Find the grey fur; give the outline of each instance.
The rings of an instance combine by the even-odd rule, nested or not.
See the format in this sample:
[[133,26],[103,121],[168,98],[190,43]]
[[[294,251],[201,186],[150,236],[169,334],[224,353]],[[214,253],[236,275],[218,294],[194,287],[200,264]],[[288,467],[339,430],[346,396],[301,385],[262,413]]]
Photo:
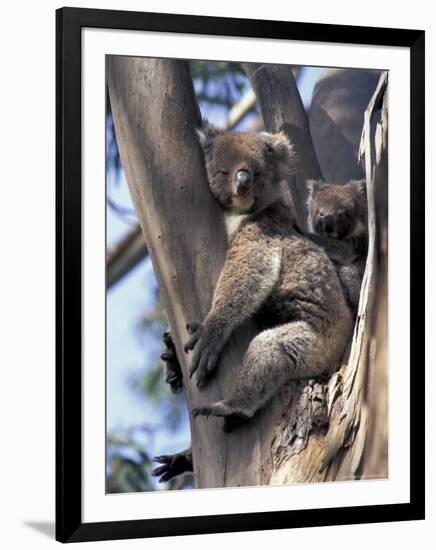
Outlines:
[[[352,180],[344,185],[308,180],[307,184],[308,192],[308,226],[311,239],[324,248],[336,266],[351,309],[356,314],[360,293],[360,288],[365,268],[368,242],[366,180]],[[331,233],[325,231],[325,219],[329,220]]]
[[[225,210],[243,215],[238,228],[231,236],[225,262],[215,290],[212,306],[204,322],[191,336],[185,347],[186,352],[195,348],[190,367],[190,375],[196,374],[198,387],[203,387],[213,373],[224,345],[236,327],[251,316],[256,316],[265,329],[253,339],[244,357],[242,366],[228,398],[213,404],[197,407],[193,411],[194,416],[205,415],[225,416],[227,429],[236,421],[249,419],[270,400],[283,384],[292,379],[316,376],[334,367],[341,358],[352,331],[352,319],[334,266],[323,249],[311,240],[302,235],[282,197],[279,182],[288,175],[293,152],[284,134],[271,134],[265,140],[265,134],[217,132],[207,131],[200,140],[204,152],[210,188],[215,197]],[[250,191],[241,198],[235,190],[235,175],[239,169],[250,173]]]

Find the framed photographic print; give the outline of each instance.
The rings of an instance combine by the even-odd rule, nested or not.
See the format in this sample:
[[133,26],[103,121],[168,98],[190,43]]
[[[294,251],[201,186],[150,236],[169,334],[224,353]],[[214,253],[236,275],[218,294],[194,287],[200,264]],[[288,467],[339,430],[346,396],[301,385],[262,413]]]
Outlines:
[[64,8],[57,11],[57,466],[56,539],[66,542],[420,519],[424,519],[424,230],[424,31]]

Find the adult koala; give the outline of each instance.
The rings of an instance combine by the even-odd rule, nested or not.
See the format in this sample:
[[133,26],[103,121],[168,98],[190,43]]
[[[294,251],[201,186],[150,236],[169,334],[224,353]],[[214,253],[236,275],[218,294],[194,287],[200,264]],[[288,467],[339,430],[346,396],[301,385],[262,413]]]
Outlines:
[[230,133],[207,125],[199,131],[200,143],[204,153],[210,190],[223,209],[229,240],[229,246],[223,268],[216,287],[211,308],[203,323],[187,323],[191,336],[185,346],[185,352],[194,351],[190,366],[190,375],[196,375],[197,386],[203,387],[213,375],[222,350],[234,329],[249,317],[255,316],[264,330],[253,339],[244,357],[243,363],[228,398],[215,403],[194,407],[194,417],[212,415],[225,417],[224,430],[230,430],[237,424],[249,420],[288,380],[317,376],[333,367],[341,359],[352,330],[352,319],[336,269],[323,248],[301,233],[283,196],[281,183],[288,178],[293,161],[292,147],[283,133]]

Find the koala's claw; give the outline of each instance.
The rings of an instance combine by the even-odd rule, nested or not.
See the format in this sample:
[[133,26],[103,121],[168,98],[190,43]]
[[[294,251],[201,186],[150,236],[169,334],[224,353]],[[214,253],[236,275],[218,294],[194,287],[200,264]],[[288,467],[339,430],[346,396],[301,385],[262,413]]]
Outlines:
[[194,349],[200,337],[199,334],[195,334],[191,336],[185,345],[184,348],[185,353],[188,353]]
[[215,370],[224,342],[222,331],[210,326],[207,321],[202,324],[195,322],[186,324],[187,330],[191,335],[184,347],[186,353],[195,349],[191,362],[189,370],[189,377],[192,378],[193,374],[198,370],[197,381],[197,385],[200,389],[205,386],[212,373]]
[[191,334],[191,335],[197,332],[201,325],[201,323],[197,322],[191,322],[186,324],[186,328],[189,334]]
[[210,361],[210,367],[209,364],[205,367],[202,367],[199,371],[197,377],[197,384],[196,384],[199,389],[201,389],[206,385],[209,380],[211,376],[211,374],[215,367],[217,361],[213,360],[214,361]]
[[204,416],[208,419],[210,415],[224,417],[223,432],[229,433],[240,426],[250,421],[251,417],[241,412],[237,412],[225,402],[218,402],[213,404],[196,407],[192,410],[193,417]]
[[167,347],[171,347],[173,344],[173,342],[171,334],[169,331],[165,331],[162,335],[162,339],[164,343]]
[[161,476],[159,480],[159,483],[165,482],[170,480],[173,476],[168,469],[168,465],[163,465],[152,470],[151,475],[155,477]]
[[216,367],[219,357],[219,353],[212,351],[210,342],[208,342],[196,349],[196,350],[191,362],[189,373],[190,379],[194,373],[198,371],[197,378],[197,387],[200,388],[204,387],[208,381]]
[[183,388],[183,377],[180,365],[177,356],[175,346],[170,333],[165,331],[162,336],[163,343],[166,347],[165,351],[161,355],[161,360],[165,362],[165,382],[169,384],[172,392],[176,394],[181,392]]
[[195,407],[192,411],[193,417],[195,418],[198,416],[205,416],[208,418],[212,412],[212,408],[210,405],[207,405],[203,406]]
[[186,324],[186,328],[188,332],[191,336],[186,343],[184,347],[185,354],[194,349],[197,343],[200,338],[200,330],[201,324],[197,322],[191,322]]
[[173,455],[162,455],[153,458],[153,461],[163,465],[152,470],[151,475],[155,477],[161,476],[159,480],[160,483],[168,481],[174,477],[188,471],[193,471],[192,462],[192,452],[189,450]]

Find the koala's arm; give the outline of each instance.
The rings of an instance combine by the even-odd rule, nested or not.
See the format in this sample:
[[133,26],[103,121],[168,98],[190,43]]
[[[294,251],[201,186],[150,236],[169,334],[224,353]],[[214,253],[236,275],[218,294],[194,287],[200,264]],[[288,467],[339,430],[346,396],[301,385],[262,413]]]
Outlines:
[[224,345],[236,327],[255,313],[266,299],[270,293],[278,279],[281,265],[281,248],[276,244],[269,242],[263,236],[253,235],[247,236],[243,233],[236,236],[227,254],[225,262],[217,284],[211,308],[202,325],[195,330],[185,347],[185,352],[195,348],[190,368],[190,375],[197,371],[197,386],[202,387],[206,382],[215,368]]

